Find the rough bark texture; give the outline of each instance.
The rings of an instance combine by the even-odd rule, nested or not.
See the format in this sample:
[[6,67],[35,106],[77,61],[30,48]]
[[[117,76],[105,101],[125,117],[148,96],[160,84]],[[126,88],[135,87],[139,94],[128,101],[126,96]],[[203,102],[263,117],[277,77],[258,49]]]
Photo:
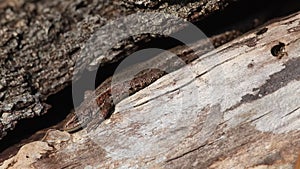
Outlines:
[[[71,83],[73,70],[75,65],[75,60],[80,60],[82,49],[92,34],[102,26],[117,18],[131,14],[137,11],[145,11],[136,7],[127,8],[122,1],[116,0],[107,1],[95,0],[86,1],[84,0],[72,1],[50,0],[37,0],[33,1],[17,0],[5,0],[0,2],[0,48],[0,139],[7,134],[8,131],[14,129],[16,123],[22,119],[38,116],[47,112],[49,106],[44,103],[49,95],[56,93]],[[101,59],[83,60],[79,65],[86,65],[98,63],[102,65],[119,60],[127,54],[138,49],[135,43],[149,41],[150,39],[159,35],[142,34],[131,38],[119,41],[110,49],[105,53],[102,53]],[[221,2],[208,2],[198,3],[191,6],[190,3],[183,4],[175,1],[171,3],[164,2],[162,6],[159,4],[156,5],[157,9],[151,9],[151,12],[170,11],[162,9],[168,9],[177,4],[181,4],[185,8],[185,12],[190,13],[196,9],[203,7],[208,8],[214,8],[200,13],[196,17],[198,20],[218,9],[212,6],[225,7],[231,0],[225,0]],[[174,27],[175,22],[168,22],[160,26],[173,29],[166,30],[165,35],[178,31],[178,27]],[[169,14],[174,14],[182,16],[186,19],[191,20],[191,15],[183,14],[183,11],[173,11]],[[98,32],[99,36],[112,31],[110,26],[102,34]]]
[[[257,168],[292,168],[300,151],[300,99],[300,12],[269,24],[203,56],[185,67],[163,77],[148,87],[120,102],[117,106],[113,115],[93,132],[89,133],[84,130],[71,135],[67,133],[55,131],[50,131],[41,142],[36,142],[36,149],[41,150],[29,155],[25,160],[21,155],[28,153],[25,146],[14,158],[7,161],[2,165],[3,169],[11,166],[25,164],[29,168],[163,168]],[[24,160],[21,164],[18,160]]]
[[178,16],[182,18],[187,18],[187,20],[192,21],[197,21],[202,18],[198,16],[205,16],[213,12],[221,9],[227,6],[227,5],[235,0],[201,0],[199,1],[191,0],[141,0],[123,0],[123,2],[125,6],[134,10],[151,11],[156,10],[160,12],[169,13]]

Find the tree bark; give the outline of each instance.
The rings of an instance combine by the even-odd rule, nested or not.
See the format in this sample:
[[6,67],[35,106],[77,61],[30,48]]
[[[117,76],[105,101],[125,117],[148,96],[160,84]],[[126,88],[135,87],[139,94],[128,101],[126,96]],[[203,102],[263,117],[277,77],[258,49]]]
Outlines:
[[[0,44],[1,48],[0,53],[0,139],[4,137],[8,131],[13,130],[18,121],[28,118],[32,118],[47,113],[50,106],[45,103],[48,96],[58,92],[71,84],[76,60],[80,60],[82,56],[82,50],[93,33],[101,27],[122,16],[126,16],[138,12],[146,11],[132,5],[130,8],[125,6],[123,1],[116,0],[108,1],[89,1],[81,0],[77,1],[45,0],[36,1],[14,0],[5,0],[0,2],[0,13],[1,17],[0,22]],[[92,60],[81,60],[83,65],[88,65],[96,62],[103,65],[117,61],[138,49],[137,43],[141,43],[149,41],[159,35],[146,35],[142,34],[120,41],[105,53],[102,54],[103,58],[100,61],[95,58]],[[196,6],[189,6],[180,2],[157,4],[157,9],[151,9],[151,12],[160,12],[179,5],[186,9],[187,14],[181,14],[183,11],[174,12],[169,12],[169,14],[175,14],[184,17],[183,19],[191,20],[190,13],[198,13],[193,10],[203,7],[207,8],[211,7],[211,10],[205,10],[192,18],[198,20],[226,6],[232,1],[230,0],[223,0],[216,2],[210,2],[204,1]],[[175,23],[165,23],[164,27],[173,28]],[[179,30],[177,29],[170,29],[166,34],[166,36]]]
[[22,154],[26,153],[25,147],[17,156],[5,162],[2,167],[24,164],[33,168],[149,168],[276,168],[292,168],[300,151],[300,98],[300,12],[296,14],[274,21],[202,56],[187,66],[163,77],[148,87],[122,101],[117,105],[113,115],[99,126],[95,131],[88,133],[85,129],[71,135],[64,132],[50,131],[41,142],[36,142],[37,151],[26,159],[22,159]]

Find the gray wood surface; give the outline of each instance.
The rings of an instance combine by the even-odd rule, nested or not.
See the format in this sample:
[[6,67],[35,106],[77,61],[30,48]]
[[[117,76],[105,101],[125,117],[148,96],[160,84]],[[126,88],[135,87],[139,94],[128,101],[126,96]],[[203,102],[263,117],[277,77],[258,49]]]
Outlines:
[[[4,137],[8,131],[13,130],[18,121],[23,119],[32,118],[47,113],[50,106],[45,103],[48,96],[56,93],[62,90],[67,86],[71,84],[75,65],[75,60],[79,60],[82,55],[82,50],[93,33],[101,27],[122,16],[126,16],[134,13],[138,11],[143,12],[139,7],[126,7],[122,1],[117,0],[105,1],[107,0],[90,1],[80,0],[76,1],[46,0],[35,1],[17,0],[2,0],[0,3],[0,75],[0,139]],[[102,54],[102,60],[93,60],[81,59],[82,63],[76,63],[79,65],[89,65],[91,62],[103,65],[120,60],[124,56],[137,50],[137,43],[143,43],[149,41],[156,36],[147,35],[138,35],[133,38],[126,39],[117,43],[106,52]],[[173,28],[166,32],[166,35],[178,31],[178,27],[174,27],[174,23],[164,23],[163,27]],[[218,9],[218,7],[200,14],[196,18],[200,19]],[[214,3],[203,1],[203,4],[197,4],[197,7],[214,5]],[[223,0],[224,7],[232,1],[227,0]],[[106,36],[113,30],[103,30]],[[172,6],[177,4],[186,5],[179,2],[175,2],[170,4]],[[168,3],[164,3],[163,7],[159,9],[168,8]],[[191,11],[195,8],[185,7],[187,11]],[[153,12],[160,12],[157,8],[150,11]],[[183,15],[185,20],[191,16]],[[177,14],[175,12],[168,14]],[[110,38],[114,38],[113,34]]]

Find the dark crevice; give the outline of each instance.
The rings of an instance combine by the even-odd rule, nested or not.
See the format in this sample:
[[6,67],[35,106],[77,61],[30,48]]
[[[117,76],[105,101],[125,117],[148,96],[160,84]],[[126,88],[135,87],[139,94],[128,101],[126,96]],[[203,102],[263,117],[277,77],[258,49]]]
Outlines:
[[26,143],[38,140],[42,138],[49,127],[52,126],[51,128],[59,129],[61,127],[57,124],[62,121],[73,108],[71,89],[70,86],[60,92],[48,97],[46,103],[52,106],[46,114],[41,116],[30,119],[25,119],[20,121],[16,126],[13,132],[9,132],[8,135],[3,138],[0,142],[0,163],[12,154],[15,154],[20,147]]
[[244,33],[271,20],[275,18],[286,16],[296,12],[300,10],[300,4],[298,1],[290,0],[283,1],[279,0],[267,0],[263,1],[259,0],[254,0],[250,1],[240,1],[233,3],[223,10],[215,13],[198,22],[194,23],[208,36],[210,36],[224,32],[228,30],[234,30],[232,29],[238,30]]
[[255,34],[257,35],[261,35],[267,32],[268,30],[269,29],[265,27],[261,29]]
[[[80,97],[73,101],[79,101],[73,104],[77,106],[83,101],[84,96],[84,92],[88,90],[93,90],[109,77],[113,75],[119,64],[126,58],[126,54],[121,53],[120,55],[123,55],[121,60],[104,66],[95,71],[91,71],[85,70],[81,75],[80,73],[80,78],[76,83],[75,88],[76,86],[76,97]],[[137,43],[138,49],[137,47],[137,51],[144,49],[155,48],[165,49],[166,50],[173,47],[173,46],[182,45],[182,43],[170,37],[159,37],[161,38],[153,39],[152,41],[145,43]],[[152,55],[150,56],[143,56],[138,60],[137,60],[126,66],[130,66],[144,61],[160,53],[152,53]],[[92,79],[92,75],[96,74],[96,79]],[[95,85],[86,85],[87,83],[93,84]],[[91,86],[93,86],[93,88],[87,88]]]
[[[149,42],[144,43],[142,42],[135,43],[138,47],[136,51],[152,48],[157,48],[166,50],[171,48],[175,46],[182,45],[182,43],[177,40],[170,37],[161,37],[159,38],[153,39]],[[99,69],[98,69],[97,73],[97,77],[95,83],[96,88],[100,84],[107,78],[113,74],[115,70],[118,66],[124,59],[121,59],[121,60],[115,63],[113,63]],[[138,62],[132,63],[130,66],[137,63],[142,62],[148,59],[148,57],[143,57],[139,59]],[[130,54],[122,53],[119,55],[123,55],[123,58],[127,58],[125,57],[132,54]]]

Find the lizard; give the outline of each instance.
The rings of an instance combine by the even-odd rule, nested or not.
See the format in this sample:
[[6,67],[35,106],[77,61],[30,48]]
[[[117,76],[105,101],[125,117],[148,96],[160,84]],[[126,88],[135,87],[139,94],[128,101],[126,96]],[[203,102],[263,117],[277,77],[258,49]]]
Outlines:
[[[175,47],[169,50],[173,53],[176,54],[176,58],[180,58],[185,63],[176,60],[174,56],[169,58],[161,58],[158,60],[150,61],[151,64],[157,65],[158,69],[146,69],[136,74],[133,79],[129,79],[112,85],[112,77],[110,77],[101,84],[92,92],[88,92],[85,96],[84,100],[79,106],[76,110],[76,113],[70,113],[66,118],[62,128],[65,131],[72,133],[78,131],[86,126],[88,131],[95,129],[98,125],[106,119],[114,110],[114,106],[129,95],[131,95],[146,87],[152,83],[166,74],[166,72],[171,72],[176,70],[191,62],[196,59],[200,56],[212,50],[213,48],[218,47],[225,43],[230,41],[240,35],[240,31],[229,31],[213,36],[209,38],[199,40],[191,45],[193,47],[188,47],[184,45]],[[120,77],[126,77],[126,73],[121,73]],[[124,87],[127,83],[128,88]],[[114,92],[112,95],[112,91]]]

